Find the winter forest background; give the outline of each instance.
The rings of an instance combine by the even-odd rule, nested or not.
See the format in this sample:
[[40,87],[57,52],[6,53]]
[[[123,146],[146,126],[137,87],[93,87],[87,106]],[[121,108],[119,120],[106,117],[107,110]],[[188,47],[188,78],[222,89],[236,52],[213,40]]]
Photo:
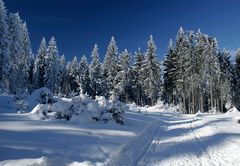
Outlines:
[[236,55],[235,63],[230,63],[230,52],[225,49],[218,48],[217,39],[204,34],[200,30],[196,32],[185,30],[181,27],[177,33],[175,40],[170,40],[168,48],[168,52],[164,60],[160,61],[156,53],[157,46],[155,44],[153,36],[150,36],[147,42],[147,50],[138,49],[135,53],[131,53],[126,49],[119,52],[117,44],[113,36],[111,39],[104,59],[100,61],[97,43],[93,47],[90,64],[85,55],[80,58],[74,57],[71,62],[66,62],[64,55],[60,55],[58,49],[56,40],[53,36],[48,43],[44,37],[43,37],[38,50],[35,54],[32,52],[28,29],[25,21],[21,20],[19,13],[8,13],[3,1],[0,0],[0,93],[18,94],[27,93],[31,93],[35,90],[42,87],[46,87],[52,91],[55,95],[70,97],[76,96],[80,93],[86,94],[93,98],[97,96],[104,96],[108,98],[119,100],[123,102],[134,102],[139,105],[154,105],[158,100],[162,100],[166,103],[177,105],[181,105],[185,113],[195,113],[198,111],[204,112],[215,109],[216,111],[225,112],[225,103],[230,102],[239,109],[240,105],[240,49]]

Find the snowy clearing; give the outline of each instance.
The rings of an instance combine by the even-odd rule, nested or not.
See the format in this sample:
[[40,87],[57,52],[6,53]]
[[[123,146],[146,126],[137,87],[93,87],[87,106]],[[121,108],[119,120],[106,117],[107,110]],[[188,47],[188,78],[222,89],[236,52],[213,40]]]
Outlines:
[[128,166],[141,165],[200,165],[237,165],[240,161],[240,124],[237,122],[240,117],[240,113],[235,109],[225,114],[217,115],[206,114],[186,115],[176,113],[169,109],[167,110],[163,107],[148,107],[140,108],[130,104],[130,111],[125,113],[126,121],[126,125],[120,125],[112,121],[106,124],[101,121],[86,121],[82,122],[76,115],[70,121],[62,120],[38,120],[30,114],[17,114],[15,109],[12,108],[13,102],[11,97],[7,96],[0,96],[0,166],[23,165],[67,165],[71,166],[82,165],[113,165],[120,166],[124,165]]

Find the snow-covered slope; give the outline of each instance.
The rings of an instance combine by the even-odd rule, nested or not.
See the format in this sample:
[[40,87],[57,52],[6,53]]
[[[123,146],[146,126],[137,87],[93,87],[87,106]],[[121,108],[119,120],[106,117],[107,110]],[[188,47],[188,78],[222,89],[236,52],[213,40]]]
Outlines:
[[0,98],[0,166],[11,165],[69,165],[73,166],[78,165],[113,165],[120,166],[124,165],[128,166],[143,165],[216,165],[238,165],[240,162],[240,124],[237,122],[240,117],[240,113],[234,109],[225,114],[219,115],[204,114],[190,115],[179,114],[165,109],[163,106],[142,108],[131,105],[130,107],[131,111],[126,112],[126,125],[120,125],[114,122],[105,123],[92,121],[82,121],[79,116],[74,116],[70,121],[62,120],[37,120],[30,114],[17,114],[15,110],[11,107],[12,97],[2,96]]

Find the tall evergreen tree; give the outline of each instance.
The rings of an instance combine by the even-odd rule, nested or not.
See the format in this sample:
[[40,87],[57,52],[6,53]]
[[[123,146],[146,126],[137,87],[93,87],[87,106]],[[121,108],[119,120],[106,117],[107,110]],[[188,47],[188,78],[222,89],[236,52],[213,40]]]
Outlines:
[[69,87],[68,82],[67,72],[66,65],[65,57],[63,54],[60,58],[59,65],[59,74],[58,78],[59,82],[59,93],[64,94],[68,94],[68,88],[69,90],[68,85]]
[[160,69],[160,64],[157,59],[156,50],[156,46],[152,36],[150,36],[148,43],[148,47],[145,60],[144,60],[142,77],[144,81],[144,90],[149,100],[151,105],[155,104],[160,95],[161,80]]
[[12,12],[9,16],[9,22],[10,42],[10,73],[9,77],[10,81],[10,91],[11,93],[15,93],[22,89],[23,87],[24,77],[20,68],[20,66],[22,62],[22,58],[23,40],[23,29],[22,24],[23,24],[18,13],[13,14]]
[[168,54],[167,54],[163,63],[164,68],[164,72],[163,79],[164,77],[163,92],[163,99],[168,103],[175,103],[174,98],[174,92],[176,88],[174,83],[175,79],[174,74],[176,71],[176,69],[174,65],[176,63],[173,63],[177,60],[175,54],[176,56],[173,44],[173,40],[171,39],[169,42],[168,50]]
[[239,100],[240,102],[240,50],[239,48],[236,54],[236,56],[234,68],[234,83],[233,87],[234,91],[233,98],[234,105],[239,109],[240,109],[240,105]]
[[40,88],[45,86],[44,77],[46,72],[46,68],[47,62],[46,64],[47,56],[47,44],[45,39],[44,36],[41,42],[38,50],[37,53],[34,65],[34,87],[36,88]]
[[21,57],[21,62],[18,67],[20,68],[18,69],[22,72],[23,82],[23,87],[28,88],[29,88],[30,84],[30,68],[32,60],[32,53],[30,40],[29,35],[28,29],[25,21],[22,26],[23,30],[23,45]]
[[119,71],[115,79],[116,84],[114,88],[114,92],[118,99],[120,96],[120,98],[123,102],[125,100],[127,103],[129,100],[129,95],[131,91],[131,78],[130,71],[131,73],[130,64],[130,55],[127,49],[126,49],[120,54],[119,63]]
[[221,112],[224,112],[225,110],[225,105],[229,100],[230,102],[231,80],[232,75],[231,71],[230,54],[230,52],[224,49],[222,52],[219,52],[218,57],[218,58],[220,65],[220,70],[219,87],[219,107]]
[[97,44],[95,44],[93,49],[91,57],[92,57],[92,61],[89,68],[89,75],[91,84],[92,92],[92,96],[95,97],[97,95],[101,95],[101,94],[103,90],[102,77],[100,60],[99,57],[98,48]]
[[133,68],[133,82],[132,87],[134,90],[135,101],[138,105],[142,105],[143,103],[143,98],[144,94],[143,87],[143,80],[141,76],[142,76],[142,71],[144,59],[144,55],[141,51],[140,46],[136,52],[135,52]]
[[92,93],[91,90],[90,84],[89,71],[89,67],[87,59],[85,55],[83,56],[82,57],[79,64],[79,73],[80,87],[82,91],[83,94],[87,93],[88,95]]
[[59,82],[58,78],[59,74],[59,55],[57,46],[56,41],[54,37],[52,37],[49,42],[47,52],[47,61],[48,63],[46,67],[45,72],[46,72],[44,78],[45,86],[49,88],[53,93],[58,93],[59,89]]
[[9,61],[10,60],[9,55],[10,57],[9,48],[10,45],[9,40],[9,30],[8,25],[7,10],[3,1],[1,0],[0,1],[0,88],[7,89],[8,87],[9,81],[8,83],[9,76],[8,78],[10,66]]
[[116,43],[114,37],[112,37],[110,43],[109,43],[107,51],[102,68],[102,71],[107,83],[107,87],[109,87],[105,90],[109,93],[113,90],[114,84],[114,78],[116,77],[118,70],[117,60],[118,58],[118,48]]
[[79,66],[78,61],[76,56],[75,56],[72,61],[72,62],[67,65],[67,70],[69,81],[71,93],[72,92],[76,93],[79,92],[80,81],[79,74]]

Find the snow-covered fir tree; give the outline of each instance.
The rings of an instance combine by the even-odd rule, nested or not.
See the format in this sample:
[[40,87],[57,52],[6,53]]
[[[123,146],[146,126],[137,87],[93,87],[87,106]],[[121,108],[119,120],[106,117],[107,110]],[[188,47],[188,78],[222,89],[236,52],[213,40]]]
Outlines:
[[175,82],[175,78],[176,68],[174,64],[176,64],[176,56],[173,44],[173,40],[171,39],[169,42],[168,51],[167,56],[166,54],[165,59],[163,63],[164,67],[164,72],[163,79],[164,77],[163,92],[163,99],[168,103],[175,103],[175,89],[176,91]]
[[67,94],[69,93],[68,89],[69,90],[68,78],[66,64],[65,55],[63,55],[60,57],[59,72],[59,77],[58,75],[59,79],[58,77],[59,83],[59,93],[64,94],[68,95]]
[[144,90],[148,98],[150,104],[152,105],[156,103],[158,98],[159,98],[161,89],[161,81],[160,68],[160,64],[158,60],[157,59],[156,50],[156,46],[152,36],[150,36],[148,43],[148,48],[146,54],[146,58],[145,58],[142,70],[142,78],[144,81],[144,85],[143,83],[144,89]]
[[236,55],[235,63],[234,68],[234,80],[233,91],[234,89],[233,100],[234,104],[239,110],[240,108],[240,102],[239,104],[240,98],[240,49],[238,49]]
[[132,86],[134,98],[134,100],[138,105],[142,105],[143,101],[144,92],[143,89],[143,80],[141,76],[142,76],[142,70],[144,59],[144,55],[141,51],[140,46],[136,52],[135,52],[133,68],[133,82]]
[[219,62],[220,66],[220,76],[218,84],[219,86],[219,99],[220,97],[219,104],[220,112],[224,112],[226,111],[224,107],[225,103],[229,102],[230,101],[231,85],[232,72],[231,71],[230,54],[230,52],[224,49],[222,52],[219,52],[218,57]]
[[70,86],[70,91],[75,93],[79,92],[80,83],[79,72],[79,66],[78,61],[76,56],[75,56],[72,61],[71,63],[68,63],[67,68],[68,77]]
[[84,54],[81,58],[79,65],[79,75],[80,87],[80,91],[81,89],[83,94],[87,94],[90,95],[92,93],[90,85],[89,69],[89,65],[87,59],[85,55]]
[[23,41],[23,28],[22,24],[23,24],[18,13],[11,13],[9,16],[9,23],[10,43],[10,69],[9,80],[10,91],[11,93],[15,93],[17,92],[23,88],[24,77],[21,70],[20,71],[20,67],[22,63],[22,59]]
[[101,95],[103,92],[103,88],[105,88],[101,86],[103,86],[102,79],[103,77],[101,71],[101,64],[100,62],[98,50],[99,50],[97,44],[95,44],[91,55],[92,59],[91,63],[89,67],[89,74],[92,91],[92,97],[95,97],[97,95]]
[[35,89],[40,88],[45,86],[44,77],[46,72],[46,68],[47,62],[46,64],[47,56],[47,44],[45,39],[44,36],[41,42],[38,50],[37,53],[34,64],[34,87]]
[[10,61],[9,48],[10,44],[9,37],[9,32],[8,23],[7,10],[3,1],[1,0],[0,1],[0,89],[8,89],[9,87],[8,88],[9,80],[8,82],[9,77]]
[[32,60],[32,53],[30,40],[29,35],[28,29],[25,21],[22,26],[23,30],[23,46],[21,56],[21,62],[18,67],[19,67],[19,69],[22,73],[23,80],[23,84],[22,88],[27,87],[27,89],[30,85],[30,67]]
[[129,100],[129,96],[131,93],[131,79],[130,58],[130,54],[126,48],[120,55],[119,60],[119,70],[116,77],[115,78],[114,83],[115,81],[114,91],[114,95],[122,101],[128,102]]
[[45,86],[49,88],[53,93],[58,93],[59,89],[58,90],[59,84],[59,79],[58,81],[59,71],[59,55],[57,46],[56,41],[54,37],[52,37],[49,42],[47,52],[47,61],[45,63],[47,62],[47,65],[46,65],[44,78]]
[[107,52],[105,56],[104,61],[102,68],[102,72],[104,77],[105,77],[107,84],[107,90],[106,88],[107,93],[111,93],[109,92],[112,91],[114,86],[114,78],[116,77],[118,70],[117,59],[118,61],[118,48],[116,43],[114,37],[112,37],[107,49]]

